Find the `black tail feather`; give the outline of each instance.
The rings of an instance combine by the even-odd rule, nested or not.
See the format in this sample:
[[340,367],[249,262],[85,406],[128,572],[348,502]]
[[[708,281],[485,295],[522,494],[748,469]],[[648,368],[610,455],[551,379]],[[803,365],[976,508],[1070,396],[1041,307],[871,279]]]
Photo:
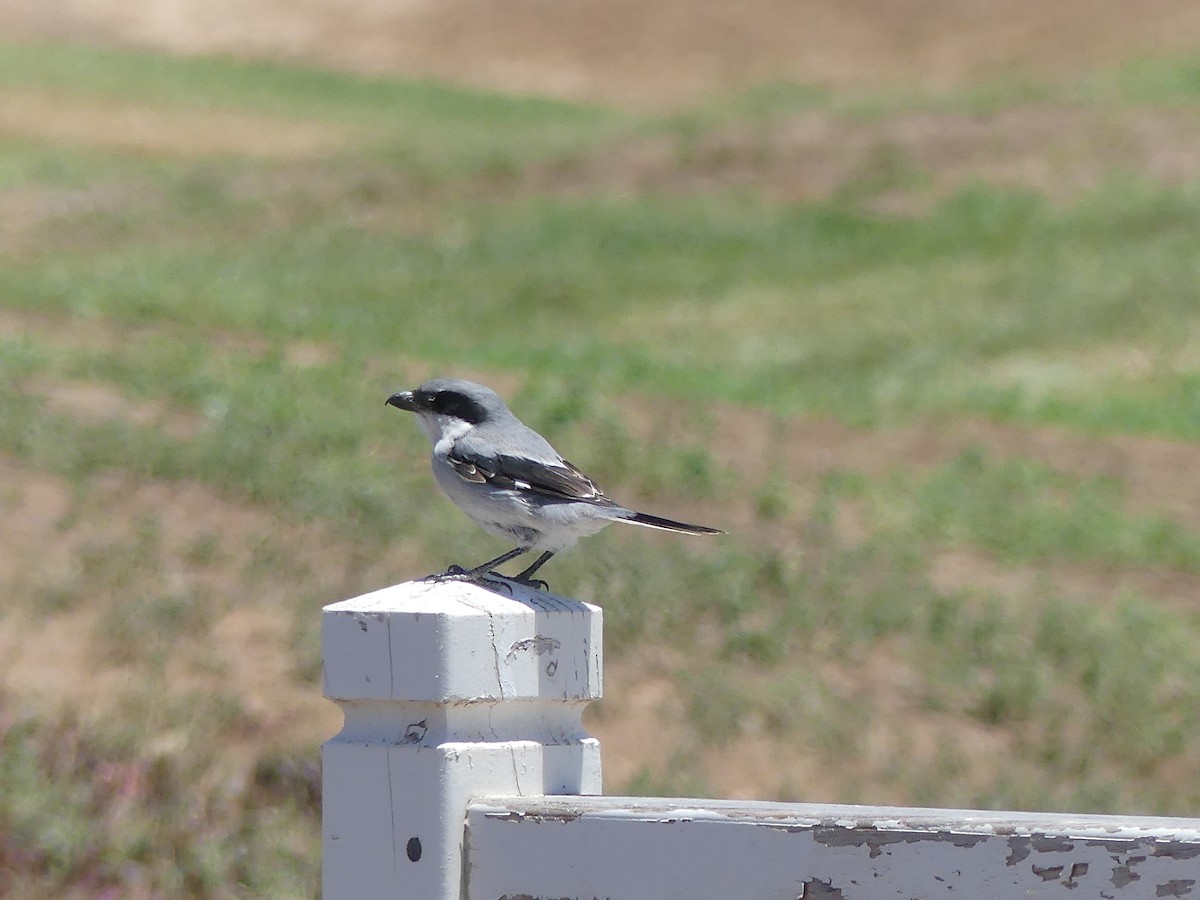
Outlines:
[[635,512],[629,517],[621,520],[647,527],[658,529],[690,534],[726,534],[724,530],[684,523],[639,512]]

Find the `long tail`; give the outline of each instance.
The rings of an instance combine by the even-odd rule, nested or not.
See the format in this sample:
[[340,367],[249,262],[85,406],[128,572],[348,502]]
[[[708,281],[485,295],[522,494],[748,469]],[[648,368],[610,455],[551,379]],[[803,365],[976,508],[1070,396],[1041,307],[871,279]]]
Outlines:
[[633,512],[629,517],[625,517],[619,520],[626,522],[652,528],[690,534],[726,534],[724,530],[684,523],[639,512]]

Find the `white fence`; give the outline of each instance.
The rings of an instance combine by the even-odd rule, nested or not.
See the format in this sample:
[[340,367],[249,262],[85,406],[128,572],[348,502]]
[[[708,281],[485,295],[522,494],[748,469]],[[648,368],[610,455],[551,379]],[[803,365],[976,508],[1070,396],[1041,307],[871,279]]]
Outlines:
[[601,797],[600,750],[581,724],[583,708],[602,693],[601,609],[514,586],[512,598],[474,585],[406,583],[324,608],[324,693],[343,708],[346,726],[323,747],[324,900],[536,900],[559,898],[762,900],[924,898],[1200,898],[1200,820],[689,800]]

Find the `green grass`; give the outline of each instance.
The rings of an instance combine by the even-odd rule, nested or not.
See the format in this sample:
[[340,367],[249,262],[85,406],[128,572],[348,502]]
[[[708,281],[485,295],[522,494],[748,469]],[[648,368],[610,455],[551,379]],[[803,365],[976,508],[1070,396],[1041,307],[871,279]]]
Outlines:
[[389,115],[421,115],[456,125],[470,119],[501,130],[541,125],[555,119],[579,127],[606,113],[602,108],[535,97],[520,97],[448,87],[436,83],[356,76],[293,65],[219,57],[179,58],[135,50],[52,43],[19,44],[5,43],[0,54],[0,85],[62,91],[70,94],[127,101],[141,101],[172,108],[219,108],[291,114],[307,119],[365,122]]
[[920,479],[902,478],[884,487],[867,487],[864,494],[879,507],[879,519],[901,533],[944,544],[960,543],[980,548],[1000,559],[1019,563],[1061,561],[1149,568],[1158,567],[1181,572],[1200,572],[1200,535],[1166,517],[1133,515],[1126,510],[1123,485],[1106,478],[1071,479],[1048,466],[1021,459],[993,462],[972,449],[942,468]]
[[436,83],[365,78],[290,65],[219,58],[178,59],[150,53],[61,44],[1,44],[0,49],[0,89],[35,91],[101,101],[144,104],[151,109],[195,111],[223,110],[344,126],[358,132],[364,152],[424,179],[473,175],[502,176],[537,158],[570,153],[632,126],[631,118],[608,108],[450,88]]
[[[1112,404],[1140,404],[1142,427],[1185,437],[1195,434],[1194,417],[1178,407],[1178,377],[1101,385],[1086,369],[1045,389],[1018,391],[991,370],[1019,352],[1050,362],[1105,343],[1168,348],[1172,335],[1198,328],[1191,247],[1200,194],[1117,183],[1064,212],[1035,198],[979,188],[959,194],[916,223],[825,206],[792,207],[720,198],[503,202],[442,210],[431,234],[399,235],[319,217],[321,209],[282,229],[265,224],[272,210],[230,198],[211,171],[212,191],[199,207],[183,198],[154,216],[155,241],[142,228],[106,222],[114,246],[79,253],[58,245],[52,259],[0,271],[0,286],[12,305],[136,324],[147,320],[174,326],[252,332],[272,339],[324,339],[359,360],[390,352],[435,366],[465,355],[489,367],[512,368],[511,342],[527,343],[517,370],[556,373],[585,364],[605,386],[629,390],[649,381],[690,399],[713,397],[790,412],[816,411],[868,423],[915,412],[988,407],[1026,420],[1074,418],[1102,422]],[[556,334],[554,342],[525,342],[530,334]],[[457,315],[465,297],[473,304],[470,318]],[[563,329],[563,321],[588,322],[589,328]],[[1116,430],[1130,430],[1128,414],[1116,420]]]
[[[50,525],[50,546],[17,560],[0,629],[103,612],[79,652],[84,672],[128,672],[136,688],[92,716],[6,693],[0,699],[0,893],[19,897],[145,890],[175,897],[312,895],[318,878],[317,742],[280,751],[274,720],[205,642],[232,611],[284,615],[285,687],[317,692],[319,604],[498,550],[434,493],[418,429],[381,402],[394,388],[436,372],[490,372],[513,381],[512,406],[610,491],[669,515],[676,504],[734,533],[706,544],[606,532],[551,565],[555,589],[604,604],[608,656],[631,666],[644,657],[675,659],[680,742],[639,764],[627,791],[695,793],[721,789],[710,752],[760,739],[801,752],[806,765],[764,777],[763,794],[793,798],[1187,814],[1199,803],[1200,618],[1189,605],[1127,590],[1089,599],[1057,586],[1054,567],[1183,579],[1200,574],[1200,532],[1168,511],[1147,510],[1132,481],[1080,472],[1072,461],[972,451],[861,472],[832,453],[821,473],[797,465],[784,426],[794,416],[856,424],[887,454],[892,429],[988,418],[1032,429],[1053,425],[1095,437],[1196,439],[1200,408],[1196,244],[1200,192],[1115,169],[1098,189],[1064,202],[975,180],[915,214],[881,214],[870,202],[886,188],[924,183],[899,157],[856,175],[820,203],[784,203],[768,189],[656,188],[632,195],[594,187],[579,174],[646,140],[671,140],[680,157],[723,128],[767,135],[801,109],[878,121],[917,109],[972,115],[1018,103],[1168,106],[1196,100],[1193,63],[1154,61],[1066,86],[999,82],[940,97],[842,97],[782,84],[659,120],[593,107],[264,64],[48,45],[0,47],[0,88],[195,112],[223,110],[344,126],[347,147],[304,162],[137,154],[0,135],[0,198],[49,197],[0,249],[0,463],[65,485],[65,512]],[[962,551],[1033,587],[1008,593],[979,582],[939,587],[935,562]],[[762,458],[719,451],[730,428],[770,428],[783,445]],[[179,492],[194,488],[229,517],[177,534]],[[580,181],[561,192],[525,178],[545,164]],[[236,772],[226,747],[253,747]],[[0,492],[6,514],[23,487]]]

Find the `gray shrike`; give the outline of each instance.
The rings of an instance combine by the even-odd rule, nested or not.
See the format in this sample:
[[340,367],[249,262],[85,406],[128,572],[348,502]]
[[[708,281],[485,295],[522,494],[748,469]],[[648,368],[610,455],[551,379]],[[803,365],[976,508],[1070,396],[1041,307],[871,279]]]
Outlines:
[[615,521],[689,534],[723,534],[722,530],[678,522],[630,510],[610,500],[592,480],[564,458],[540,435],[521,422],[496,393],[483,385],[460,379],[440,378],[427,381],[413,390],[396,392],[386,400],[387,405],[413,412],[433,444],[432,467],[436,481],[452,502],[488,533],[517,542],[514,549],[467,571],[453,566],[443,577],[472,581],[485,577],[496,567],[524,553],[538,549],[542,554],[513,580],[529,584],[539,584],[531,576],[557,552],[575,545],[578,538],[594,534]]

